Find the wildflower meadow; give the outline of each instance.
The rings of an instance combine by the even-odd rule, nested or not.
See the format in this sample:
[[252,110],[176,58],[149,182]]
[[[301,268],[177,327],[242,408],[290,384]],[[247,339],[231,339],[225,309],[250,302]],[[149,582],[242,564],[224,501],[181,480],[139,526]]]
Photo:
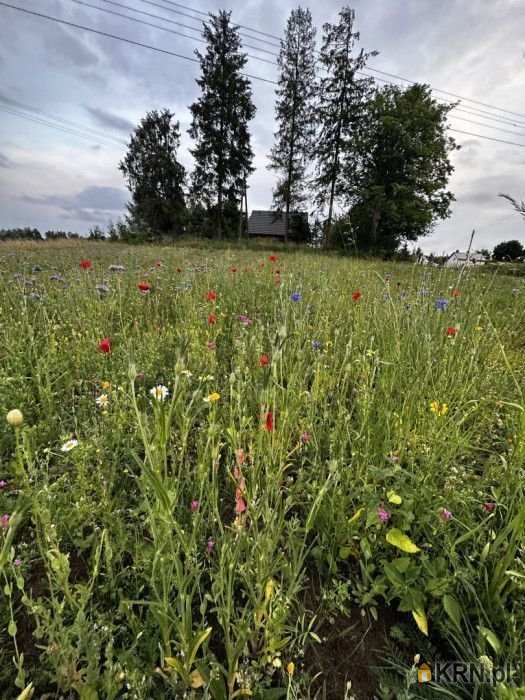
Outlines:
[[[117,242],[2,243],[0,254],[0,697],[94,700],[184,698],[276,700],[280,698],[472,698],[525,698],[525,497],[525,287],[522,280],[504,274],[345,258],[308,249],[285,250],[198,242],[169,246],[127,246]],[[456,659],[482,669],[475,679],[418,680],[419,667]]]

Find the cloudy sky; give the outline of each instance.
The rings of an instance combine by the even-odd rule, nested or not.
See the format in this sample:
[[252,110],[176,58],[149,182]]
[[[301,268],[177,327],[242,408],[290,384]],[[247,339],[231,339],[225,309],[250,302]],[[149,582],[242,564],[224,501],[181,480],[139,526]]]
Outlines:
[[[117,167],[131,129],[149,109],[167,107],[177,114],[182,133],[180,160],[191,169],[188,107],[197,95],[198,64],[29,15],[0,5],[0,228],[31,225],[41,229],[58,228],[86,233],[93,224],[102,224],[121,215],[128,195]],[[525,3],[520,0],[356,0],[351,4],[355,9],[363,47],[380,51],[369,66],[507,110],[502,112],[465,100],[450,121],[450,127],[480,135],[525,144]],[[451,217],[420,243],[425,250],[439,252],[465,248],[472,228],[477,229],[475,247],[491,247],[499,241],[517,237],[525,243],[525,225],[498,193],[506,192],[525,200],[525,149],[454,132],[463,149],[453,155],[456,170],[450,185],[457,198]],[[97,10],[70,0],[4,0],[10,4],[191,57],[198,46],[199,12],[229,8],[236,23],[276,36],[281,35],[288,13],[295,3],[290,0],[230,0],[228,6],[219,0],[182,0],[193,12],[172,4],[172,0],[119,0],[120,8],[106,0],[82,0],[93,6],[107,9],[187,35],[191,39]],[[257,114],[251,126],[256,170],[250,181],[249,208],[269,208],[274,176],[265,168],[273,137],[274,85],[254,79],[253,90]],[[277,75],[271,54],[278,49],[260,39],[276,43],[275,39],[242,29],[247,52],[266,61],[249,58],[247,72],[273,81]],[[326,0],[309,4],[319,32],[323,22],[336,22],[341,0]],[[168,22],[125,9],[121,6],[164,17]]]

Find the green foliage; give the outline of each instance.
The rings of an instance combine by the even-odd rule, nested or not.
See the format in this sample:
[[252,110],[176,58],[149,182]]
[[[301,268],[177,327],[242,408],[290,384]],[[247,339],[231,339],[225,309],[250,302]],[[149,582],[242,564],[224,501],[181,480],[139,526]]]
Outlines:
[[[327,626],[340,623],[342,645],[348,632],[347,614],[378,625],[400,648],[374,693],[381,697],[510,698],[524,684],[524,630],[525,434],[522,290],[513,278],[466,269],[457,293],[457,271],[386,262],[345,259],[298,248],[275,256],[250,248],[199,241],[156,248],[86,242],[5,244],[0,252],[0,481],[0,542],[0,697],[21,695],[140,700],[180,698],[230,700],[244,696],[314,698],[312,650],[324,650]],[[453,658],[496,666],[509,662],[514,675],[496,691],[489,686],[419,689],[413,658],[417,652],[433,660]],[[24,413],[23,425],[12,426],[2,417],[15,407]],[[330,681],[334,662],[330,656],[319,684]],[[169,392],[163,400],[150,393],[159,384]],[[100,339],[110,338],[111,353],[99,351]],[[449,301],[444,311],[434,308],[437,296]],[[147,294],[136,288],[144,279],[152,286]],[[353,656],[346,667],[352,679]],[[88,258],[92,268],[78,268]]]
[[[446,117],[452,106],[439,103],[431,97],[430,87],[416,84],[405,89],[389,85],[378,90],[368,106],[367,125],[362,131],[360,139],[361,167],[358,174],[359,186],[347,197],[353,239],[359,252],[379,251],[394,252],[401,242],[415,240],[430,233],[436,220],[448,217],[453,196],[446,188],[453,169],[448,154],[456,148],[454,140],[446,135]],[[348,177],[356,175],[351,162]]]
[[517,240],[511,240],[497,244],[494,249],[492,255],[493,259],[497,261],[506,262],[513,261],[525,255],[525,249],[521,243]]
[[217,15],[210,15],[210,21],[204,23],[203,36],[207,43],[206,54],[196,52],[201,64],[201,77],[196,81],[203,94],[191,105],[192,123],[189,132],[196,144],[191,152],[195,160],[195,167],[192,176],[192,198],[197,202],[204,205],[209,212],[214,207],[216,234],[220,239],[225,233],[233,234],[238,232],[227,228],[225,220],[225,207],[236,207],[245,191],[247,178],[253,170],[252,163],[253,157],[248,126],[256,111],[252,99],[250,81],[241,74],[248,58],[241,51],[241,41],[237,27],[231,24],[230,13],[221,10]]
[[290,213],[302,206],[306,199],[306,173],[310,158],[313,152],[315,133],[314,99],[316,88],[315,63],[315,32],[310,11],[300,7],[291,11],[287,24],[285,37],[279,53],[278,62],[280,73],[277,92],[276,111],[277,131],[275,135],[275,142],[270,154],[270,168],[279,174],[279,179],[273,194],[273,205],[276,210],[284,212],[287,229],[286,236],[290,234],[292,239],[305,240],[304,236],[298,235],[296,230],[290,233]]
[[366,52],[362,49],[354,56],[355,47],[360,37],[359,32],[354,31],[355,11],[345,6],[340,12],[338,25],[327,24],[323,25],[323,43],[321,49],[320,62],[324,72],[319,82],[316,119],[318,131],[315,149],[316,173],[312,186],[316,204],[321,210],[328,209],[325,227],[325,245],[332,247],[332,227],[335,205],[346,200],[355,192],[356,176],[360,169],[360,157],[357,148],[361,131],[365,126],[366,105],[372,91],[373,79],[359,76],[370,56],[375,56],[377,52]]
[[131,227],[149,230],[156,237],[172,237],[184,233],[185,209],[185,202],[183,190],[185,175],[184,167],[177,161],[177,151],[180,143],[179,122],[171,123],[174,115],[168,110],[159,111],[153,110],[145,116],[131,137],[127,153],[119,167],[125,178],[133,200],[128,206]]

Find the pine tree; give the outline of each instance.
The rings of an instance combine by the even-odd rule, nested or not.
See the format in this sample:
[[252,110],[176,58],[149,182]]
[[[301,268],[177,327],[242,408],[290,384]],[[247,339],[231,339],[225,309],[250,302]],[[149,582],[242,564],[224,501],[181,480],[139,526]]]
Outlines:
[[237,26],[231,25],[229,12],[221,11],[216,15],[211,14],[209,22],[204,24],[203,35],[208,44],[204,56],[197,51],[201,66],[201,76],[197,81],[202,91],[201,97],[190,107],[193,118],[189,133],[196,143],[192,151],[195,161],[195,167],[192,178],[192,189],[195,196],[203,202],[209,211],[215,208],[218,236],[222,237],[225,226],[225,210],[237,205],[244,194],[244,185],[247,177],[253,170],[252,166],[253,152],[251,148],[248,124],[255,114],[250,83],[241,73],[247,61],[246,55],[241,52],[241,41]]
[[155,236],[179,234],[183,232],[185,213],[185,201],[183,189],[185,178],[185,169],[177,160],[177,152],[180,142],[179,122],[172,123],[173,114],[166,110],[159,113],[155,110],[148,113],[132,135],[126,156],[118,167],[125,176],[133,200],[128,206],[130,218],[135,225],[149,229]]
[[307,166],[312,153],[315,133],[314,101],[315,89],[315,32],[310,11],[300,7],[292,11],[288,20],[285,38],[282,42],[278,60],[280,70],[279,85],[277,89],[276,116],[278,128],[275,134],[275,143],[271,151],[269,168],[278,172],[280,176],[277,186],[273,194],[273,205],[276,210],[285,212],[285,240],[288,239],[290,228],[290,213],[304,202],[306,185],[305,179]]
[[338,25],[325,24],[320,62],[326,74],[320,80],[317,114],[320,130],[316,143],[316,176],[313,183],[315,201],[320,208],[329,207],[325,228],[325,244],[330,245],[334,208],[337,201],[348,195],[356,184],[352,172],[359,171],[359,165],[356,144],[359,132],[363,128],[366,105],[372,91],[373,79],[358,77],[370,56],[374,56],[377,52],[365,52],[362,48],[356,56],[354,50],[360,35],[354,31],[355,11],[346,6],[339,14]]

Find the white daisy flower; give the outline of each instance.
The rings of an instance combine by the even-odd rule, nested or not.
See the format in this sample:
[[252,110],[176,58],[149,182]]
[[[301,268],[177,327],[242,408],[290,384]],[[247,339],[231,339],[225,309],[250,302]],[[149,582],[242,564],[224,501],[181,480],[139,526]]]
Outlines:
[[77,439],[70,439],[63,444],[61,448],[62,453],[63,452],[68,452],[77,447],[79,443]]
[[109,406],[109,399],[108,395],[104,393],[105,394],[102,394],[96,398],[96,403],[100,408],[105,409]]
[[150,389],[150,394],[155,400],[163,402],[169,395],[169,391],[167,387],[159,384],[154,387]]

